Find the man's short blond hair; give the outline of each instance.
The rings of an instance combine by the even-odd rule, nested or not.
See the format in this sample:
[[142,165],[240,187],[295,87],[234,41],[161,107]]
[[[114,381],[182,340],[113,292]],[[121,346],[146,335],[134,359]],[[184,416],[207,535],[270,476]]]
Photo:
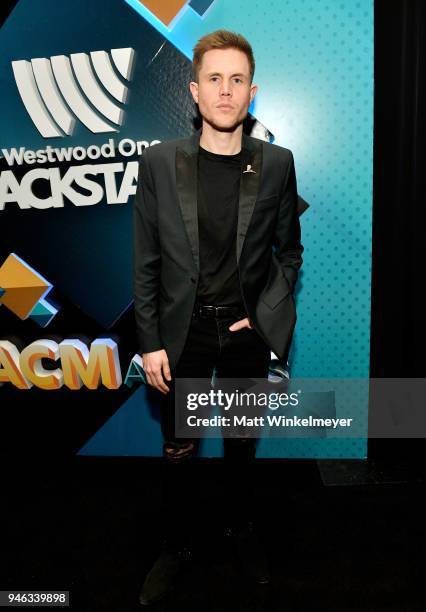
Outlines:
[[235,48],[241,50],[247,57],[250,68],[250,83],[252,82],[255,70],[255,61],[252,48],[247,39],[240,34],[225,30],[217,30],[200,38],[193,50],[193,77],[195,82],[198,82],[199,71],[204,53],[213,49],[222,49]]

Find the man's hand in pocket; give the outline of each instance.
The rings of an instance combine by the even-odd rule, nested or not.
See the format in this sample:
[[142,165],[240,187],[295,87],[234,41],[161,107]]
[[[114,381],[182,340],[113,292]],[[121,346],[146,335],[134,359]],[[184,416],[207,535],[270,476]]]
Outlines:
[[244,318],[244,319],[237,321],[230,326],[229,329],[231,331],[237,331],[246,327],[250,328],[248,329],[253,329],[253,327],[248,317]]

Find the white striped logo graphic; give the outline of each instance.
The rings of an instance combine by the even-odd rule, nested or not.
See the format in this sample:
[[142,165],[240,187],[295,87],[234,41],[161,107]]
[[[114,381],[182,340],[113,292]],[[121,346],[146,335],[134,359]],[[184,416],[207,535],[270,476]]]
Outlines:
[[115,101],[125,105],[129,91],[124,83],[130,80],[134,63],[134,50],[130,48],[112,49],[109,53],[105,51],[96,51],[89,53],[74,53],[68,57],[64,55],[53,56],[49,59],[37,58],[30,61],[22,60],[12,62],[12,68],[19,93],[27,111],[38,131],[44,138],[59,137],[72,134],[76,118],[94,133],[117,132],[123,121],[124,111]]

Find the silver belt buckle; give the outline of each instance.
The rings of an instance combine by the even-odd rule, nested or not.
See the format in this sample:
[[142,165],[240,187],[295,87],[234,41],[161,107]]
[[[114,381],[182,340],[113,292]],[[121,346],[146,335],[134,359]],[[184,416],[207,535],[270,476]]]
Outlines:
[[211,313],[213,310],[215,318],[217,318],[218,314],[218,307],[214,305],[206,305],[207,308]]
[[[211,314],[215,308],[214,306],[210,305],[203,304],[199,304],[198,309],[198,316],[201,318],[210,318],[208,317],[212,315]],[[214,310],[215,315],[217,311]]]

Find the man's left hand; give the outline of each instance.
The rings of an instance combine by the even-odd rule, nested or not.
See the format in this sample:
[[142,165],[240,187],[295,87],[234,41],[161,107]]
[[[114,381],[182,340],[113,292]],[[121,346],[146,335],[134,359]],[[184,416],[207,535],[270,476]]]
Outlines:
[[248,329],[253,329],[253,326],[252,326],[248,317],[245,318],[236,322],[232,324],[229,328],[230,331],[237,331],[246,327],[250,328]]

